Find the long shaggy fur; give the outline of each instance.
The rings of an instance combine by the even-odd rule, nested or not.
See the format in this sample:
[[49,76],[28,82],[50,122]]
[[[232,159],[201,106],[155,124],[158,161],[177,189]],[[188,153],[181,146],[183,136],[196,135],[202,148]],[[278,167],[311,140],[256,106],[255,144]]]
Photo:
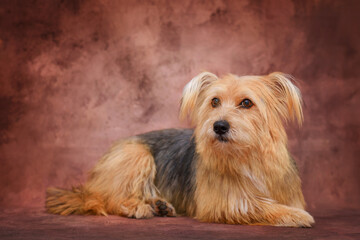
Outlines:
[[[69,190],[52,188],[47,191],[46,209],[52,213],[65,215],[72,214],[92,214],[103,215],[112,214],[137,218],[149,218],[154,216],[175,216],[176,212],[190,216],[202,221],[235,224],[246,224],[303,227],[310,227],[315,221],[305,210],[305,203],[301,189],[301,183],[296,166],[287,148],[287,137],[283,123],[296,120],[300,126],[303,120],[302,101],[300,92],[289,75],[275,73],[265,76],[240,76],[230,75],[220,78],[211,73],[203,72],[191,80],[184,88],[180,111],[180,118],[189,117],[196,129],[173,129],[151,132],[125,139],[115,144],[93,169],[88,180],[83,186]],[[220,139],[213,127],[216,121],[225,121],[229,123],[229,131]],[[241,108],[241,102],[247,98],[254,104],[249,108]],[[211,104],[214,98],[219,99],[219,106],[215,107]]]

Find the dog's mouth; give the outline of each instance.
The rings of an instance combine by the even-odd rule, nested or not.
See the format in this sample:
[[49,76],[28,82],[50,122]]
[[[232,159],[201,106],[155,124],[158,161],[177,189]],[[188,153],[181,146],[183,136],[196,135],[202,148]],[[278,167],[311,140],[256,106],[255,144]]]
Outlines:
[[229,141],[229,140],[226,136],[222,135],[216,135],[216,139],[221,142],[224,142],[225,143]]

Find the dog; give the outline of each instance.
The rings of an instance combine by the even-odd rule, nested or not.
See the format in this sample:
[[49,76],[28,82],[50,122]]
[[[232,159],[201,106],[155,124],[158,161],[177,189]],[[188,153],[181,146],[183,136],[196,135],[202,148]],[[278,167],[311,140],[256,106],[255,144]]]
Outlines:
[[210,222],[232,224],[267,225],[293,227],[311,227],[315,219],[305,210],[305,203],[301,188],[301,182],[296,165],[287,148],[287,137],[284,126],[287,121],[296,121],[300,126],[303,118],[301,93],[290,75],[277,72],[264,76],[238,76],[230,74],[220,78],[213,73],[203,72],[192,79],[184,88],[180,108],[180,119],[190,119],[195,129],[171,129],[149,132],[118,141],[100,160],[90,173],[87,181],[84,185],[68,190],[57,188],[47,189],[46,208],[49,213],[65,215],[74,214],[119,215],[137,219],[158,216],[169,216],[184,215],[192,217],[202,222]]

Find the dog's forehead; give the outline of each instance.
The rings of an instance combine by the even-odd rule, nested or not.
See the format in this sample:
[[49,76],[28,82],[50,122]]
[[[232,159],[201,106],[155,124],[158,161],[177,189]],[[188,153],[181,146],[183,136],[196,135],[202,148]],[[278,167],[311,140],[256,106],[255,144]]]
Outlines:
[[215,92],[227,94],[232,94],[233,96],[246,92],[252,92],[254,86],[258,86],[260,84],[259,77],[257,76],[241,76],[241,77],[234,75],[226,75],[213,83],[211,88],[209,89],[211,92]]

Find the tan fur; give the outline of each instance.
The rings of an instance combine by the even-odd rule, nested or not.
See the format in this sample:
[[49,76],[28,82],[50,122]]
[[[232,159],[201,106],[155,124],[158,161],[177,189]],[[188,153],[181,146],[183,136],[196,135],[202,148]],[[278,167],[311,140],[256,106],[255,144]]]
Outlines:
[[[253,224],[266,224],[284,226],[310,226],[315,220],[304,210],[305,204],[301,189],[301,182],[295,167],[290,161],[291,157],[287,150],[287,138],[283,124],[284,121],[297,119],[300,125],[303,119],[300,90],[290,81],[290,77],[281,73],[273,73],[267,76],[250,76],[240,77],[229,75],[219,79],[211,73],[207,78],[205,72],[198,77],[193,79],[185,89],[182,101],[181,116],[189,114],[196,124],[195,134],[197,145],[197,151],[200,156],[197,168],[197,185],[195,197],[197,208],[195,217],[202,221]],[[231,126],[229,143],[221,143],[214,138],[213,123],[218,120],[227,120]],[[237,106],[245,97],[253,100],[254,106],[250,109],[242,109]],[[215,96],[221,100],[221,106],[214,109],[210,103]],[[206,88],[199,83],[207,79]],[[186,104],[189,100],[193,104]]]
[[[284,126],[287,121],[297,121],[300,126],[303,118],[301,93],[298,88],[294,85],[290,76],[277,72],[266,76],[247,76],[241,77],[230,75],[220,78],[211,73],[203,72],[189,82],[184,89],[179,116],[184,119],[189,116],[195,128],[196,151],[199,157],[196,168],[196,189],[193,201],[186,206],[182,204],[181,209],[188,215],[205,222],[303,227],[310,227],[315,221],[305,210],[305,203],[301,189],[301,183],[296,167],[291,161],[291,157],[287,149],[287,137]],[[112,214],[138,218],[148,218],[159,212],[159,200],[167,206],[169,216],[176,216],[175,209],[162,197],[170,194],[161,194],[154,183],[156,172],[155,162],[149,148],[136,136],[116,143],[94,168],[86,184],[82,187],[71,190],[49,189],[46,205],[49,212],[65,215],[73,213],[78,214],[96,214],[101,215]],[[225,143],[217,140],[213,128],[214,121],[225,120],[230,123],[229,141]],[[254,106],[249,109],[240,108],[239,103],[245,98],[253,100]],[[210,104],[214,97],[221,99],[221,105],[215,108]],[[179,199],[172,199],[176,203],[184,203]]]
[[76,214],[88,214],[103,215],[107,215],[104,208],[104,203],[102,200],[101,196],[93,193],[91,193],[82,187],[75,188],[75,187],[71,190],[66,190],[55,188],[49,188],[47,191],[47,198],[46,202],[47,210],[52,213],[57,214],[63,215]]
[[[79,190],[75,188],[71,191],[62,190],[53,188],[48,190],[48,194],[46,206],[49,212],[65,215],[72,214],[91,214],[102,215],[111,214],[137,218],[149,218],[154,216],[154,210],[151,204],[159,199],[158,195],[158,191],[154,184],[154,179],[156,171],[153,157],[145,145],[135,138],[132,138],[127,140],[116,143],[103,157],[91,172],[88,182]],[[173,215],[176,215],[174,209]],[[59,202],[64,203],[59,205]]]

